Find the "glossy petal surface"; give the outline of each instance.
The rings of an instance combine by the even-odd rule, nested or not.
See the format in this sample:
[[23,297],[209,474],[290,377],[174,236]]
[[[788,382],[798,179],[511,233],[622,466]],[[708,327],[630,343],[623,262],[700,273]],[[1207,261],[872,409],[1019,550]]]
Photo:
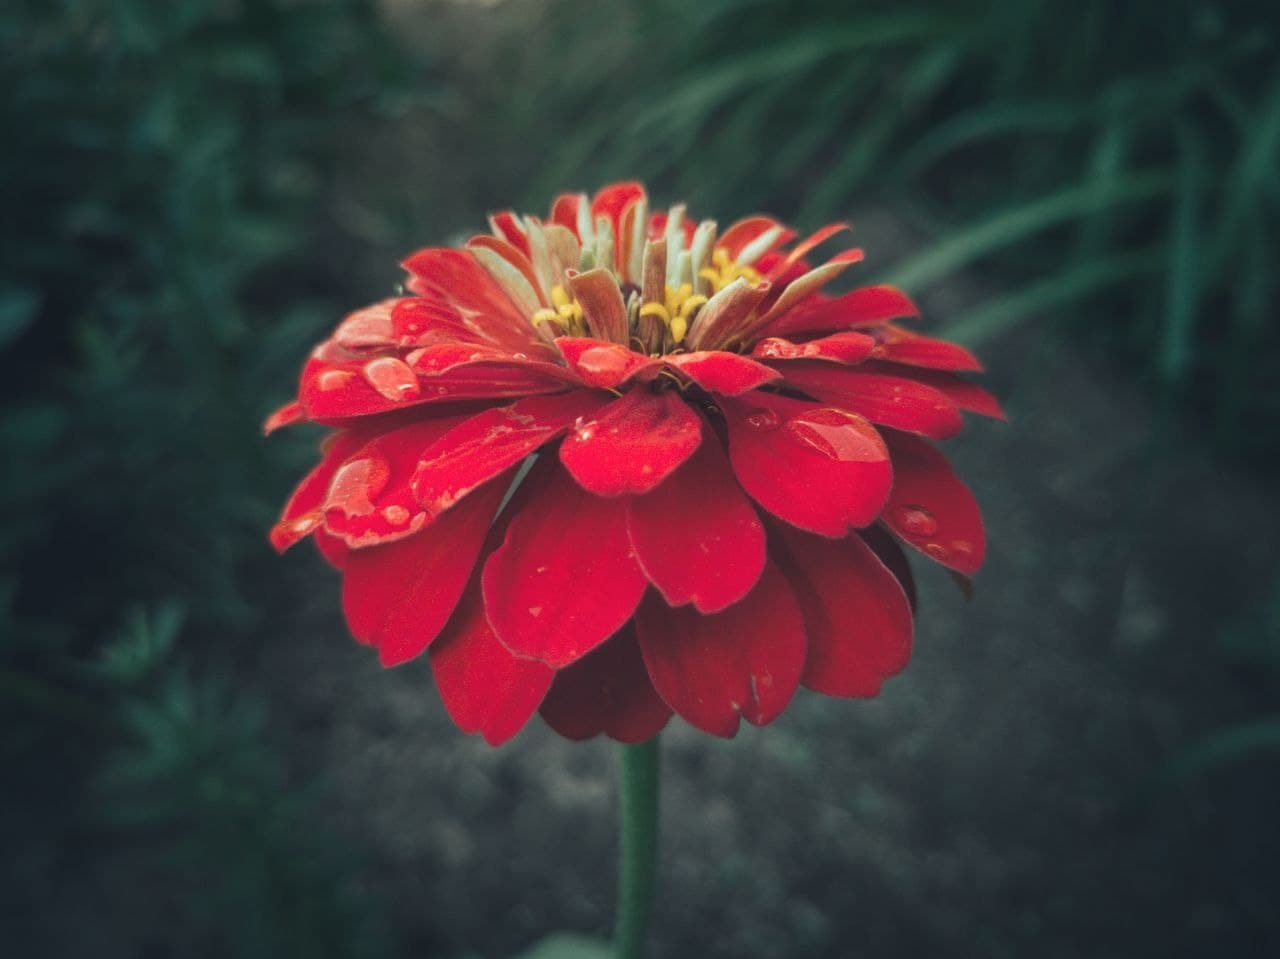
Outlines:
[[491,521],[506,488],[501,479],[444,514],[415,535],[391,544],[350,551],[344,564],[343,607],[351,633],[363,643],[377,647],[382,664],[390,667],[414,658],[426,649],[449,619],[470,576]]
[[464,595],[449,622],[429,649],[430,660],[439,693],[448,713],[458,727],[468,733],[480,733],[490,745],[498,745],[514,736],[539,707],[556,675],[549,667],[535,661],[517,658],[498,640],[486,618],[478,575],[473,575]]
[[448,417],[417,422],[376,436],[346,459],[336,471],[326,492],[322,507],[327,532],[341,539],[347,546],[358,548],[391,541],[415,534],[429,518],[412,491],[410,483],[420,456],[443,435],[464,421],[464,417]]
[[699,729],[726,738],[736,734],[741,717],[756,725],[768,724],[785,709],[800,682],[807,650],[801,611],[790,585],[776,567],[769,565],[748,597],[718,614],[702,615],[689,607],[672,609],[654,594],[647,598],[636,617],[640,646],[648,672],[660,696],[677,714]]
[[890,433],[886,438],[894,464],[895,480],[883,521],[905,542],[937,562],[967,576],[976,573],[985,559],[986,537],[978,505],[969,489],[955,474],[944,456],[927,443],[914,436]]
[[785,373],[787,382],[821,402],[834,404],[856,412],[877,424],[941,439],[956,435],[964,426],[958,407],[947,395],[915,378],[865,371],[864,367],[849,369],[827,364],[798,362],[787,366]]
[[790,524],[828,537],[843,537],[850,528],[872,523],[888,498],[892,477],[887,450],[877,431],[861,417],[847,411],[761,393],[722,402],[729,429],[729,455],[740,484],[761,506]]
[[640,566],[670,606],[691,604],[703,613],[719,611],[743,598],[759,579],[766,560],[766,537],[753,505],[739,486],[717,436],[705,435],[700,448],[664,483],[648,493],[628,500],[628,530]]
[[701,441],[701,423],[675,389],[656,393],[637,387],[593,416],[584,417],[577,423],[561,445],[560,458],[567,470],[583,488],[598,495],[611,497],[629,493],[645,493],[663,481],[691,455]]
[[709,392],[730,396],[737,396],[781,379],[781,375],[775,370],[747,357],[723,351],[703,351],[672,355],[666,358],[666,363]]
[[577,419],[592,414],[611,399],[608,393],[594,391],[580,391],[551,396],[526,398],[505,407],[488,410],[468,419],[442,436],[421,453],[412,482],[413,494],[424,510],[433,515],[446,509],[473,489],[517,463],[571,427]]
[[661,361],[635,351],[626,346],[593,338],[561,337],[555,341],[569,368],[588,386],[612,389],[620,386],[632,378],[656,375],[661,368]]
[[526,480],[528,499],[512,520],[502,545],[490,555],[484,566],[482,585],[488,619],[502,642],[517,656],[538,660],[558,669],[580,658],[622,627],[633,613],[648,583],[636,560],[626,531],[625,502],[591,495],[575,483],[553,460],[539,463]]
[[809,646],[802,682],[809,688],[831,696],[866,697],[877,695],[884,680],[902,670],[910,658],[913,623],[908,598],[893,574],[857,533],[839,541],[826,540],[787,529],[778,530],[785,548],[784,570],[800,602]]
[[844,364],[857,364],[871,355],[877,344],[874,338],[857,332],[843,332],[801,343],[777,337],[769,337],[758,342],[753,349],[752,356],[761,360],[780,360],[803,359],[828,360]]

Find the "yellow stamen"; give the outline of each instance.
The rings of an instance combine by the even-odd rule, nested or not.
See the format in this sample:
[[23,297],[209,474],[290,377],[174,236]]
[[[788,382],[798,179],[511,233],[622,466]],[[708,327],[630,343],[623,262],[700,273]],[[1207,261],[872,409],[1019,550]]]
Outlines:
[[683,318],[687,320],[691,317],[694,312],[708,301],[707,297],[701,294],[690,296],[683,301],[679,310],[679,315]]
[[670,322],[670,315],[666,306],[657,302],[650,302],[641,306],[639,313],[640,316],[656,316],[662,321],[665,326],[669,326]]
[[567,332],[569,331],[566,319],[560,315],[557,311],[545,308],[537,311],[533,314],[532,319],[533,324],[546,323],[552,323],[560,327],[562,331]]
[[574,298],[561,286],[553,286],[550,292],[554,307],[539,309],[530,318],[535,325],[542,323],[553,323],[559,328],[561,333],[579,336],[583,335],[586,329],[584,312],[579,302]]
[[762,275],[751,265],[740,265],[731,259],[727,250],[720,248],[712,253],[712,266],[702,268],[698,274],[699,278],[706,280],[712,288],[713,293],[718,292],[738,278],[744,278],[753,286],[761,283]]

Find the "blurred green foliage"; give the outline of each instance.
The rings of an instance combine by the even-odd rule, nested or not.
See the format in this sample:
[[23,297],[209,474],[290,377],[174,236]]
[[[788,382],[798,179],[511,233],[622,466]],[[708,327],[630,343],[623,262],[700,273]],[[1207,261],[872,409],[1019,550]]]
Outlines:
[[[0,346],[6,361],[0,431],[6,465],[0,480],[0,659],[5,761],[20,788],[5,793],[15,843],[28,816],[48,816],[27,831],[54,833],[59,816],[116,837],[140,855],[155,898],[148,919],[168,955],[373,955],[382,942],[355,907],[331,838],[307,819],[307,804],[288,786],[252,696],[224,675],[230,655],[272,628],[254,567],[270,558],[262,537],[281,494],[307,454],[295,441],[268,450],[256,428],[270,404],[283,400],[302,350],[349,302],[349,291],[313,264],[325,247],[323,214],[342,122],[371,116],[403,87],[408,70],[368,0],[26,0],[0,14],[1,178],[7,194],[0,246]],[[223,662],[193,670],[193,661],[216,643]],[[38,797],[54,784],[74,786],[46,805]],[[168,655],[183,618],[185,654]],[[74,783],[97,783],[78,801]],[[102,647],[125,618],[122,636]]]
[[[303,438],[262,442],[256,429],[311,343],[351,306],[378,296],[357,264],[338,270],[338,193],[393,253],[446,239],[440,222],[412,222],[413,210],[460,223],[473,207],[521,196],[536,211],[557,191],[635,175],[721,219],[764,207],[811,227],[859,208],[893,208],[927,238],[908,259],[873,268],[917,294],[962,269],[999,294],[948,320],[952,335],[972,341],[1029,321],[1139,378],[1176,413],[1200,416],[1205,440],[1258,464],[1280,449],[1280,394],[1265,388],[1280,347],[1274,310],[1280,198],[1280,86],[1274,13],[1249,0],[1125,5],[1047,0],[1002,4],[812,0],[522,1],[440,17],[453,30],[424,42],[470,84],[443,97],[435,69],[389,37],[388,10],[414,6],[413,23],[434,26],[441,3],[378,5],[375,0],[11,0],[0,14],[0,178],[6,193],[0,242],[0,447],[0,754],[16,787],[0,795],[0,833],[7,847],[41,833],[129,850],[129,877],[163,893],[130,920],[155,924],[158,955],[384,955],[391,950],[377,911],[351,882],[354,871],[279,758],[257,696],[235,676],[245,650],[280,637],[292,597],[263,537],[280,499],[312,455]],[[1228,731],[1174,762],[1180,779],[1274,746],[1275,724]],[[1225,628],[1222,654],[1275,670],[1277,608],[1274,602]],[[450,112],[419,137],[436,155],[429,165],[407,147],[412,133],[385,121],[435,96]],[[16,871],[12,904],[47,888]],[[372,183],[352,184],[348,160]]]
[[810,228],[857,207],[886,206],[907,216],[935,242],[879,274],[919,293],[963,268],[989,277],[999,294],[949,321],[951,335],[971,341],[1030,319],[1068,339],[1089,341],[1100,359],[1121,366],[1202,418],[1218,447],[1258,461],[1280,451],[1280,395],[1262,388],[1280,351],[1280,327],[1269,320],[1280,289],[1276,268],[1280,214],[1280,81],[1274,8],[1247,0],[1118,5],[1101,0],[1038,0],[999,4],[938,0],[907,4],[867,0],[709,0],[692,6],[678,0],[592,5],[556,2],[551,49],[523,39],[512,55],[530,75],[506,116],[522,139],[542,136],[549,159],[529,193],[532,202],[570,184],[641,174],[724,216],[757,206],[789,215]]

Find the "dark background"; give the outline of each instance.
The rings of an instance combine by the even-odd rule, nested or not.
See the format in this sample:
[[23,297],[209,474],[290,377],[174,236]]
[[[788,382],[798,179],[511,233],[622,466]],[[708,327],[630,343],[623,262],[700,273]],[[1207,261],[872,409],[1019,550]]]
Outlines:
[[276,559],[264,531],[314,453],[317,431],[261,439],[262,416],[289,397],[305,352],[345,311],[388,294],[404,253],[477,231],[491,208],[544,210],[554,192],[642,176],[659,203],[681,199],[723,223],[762,208],[809,228],[850,216],[869,258],[856,280],[900,282],[925,304],[925,327],[976,347],[1012,422],[976,425],[947,447],[983,501],[993,545],[971,602],[927,570],[914,664],[874,702],[832,701],[802,693],[780,722],[722,744],[674,722],[665,739],[664,848],[656,957],[1260,957],[1280,954],[1280,557],[1275,456],[1279,449],[1280,64],[1276,15],[1265,2],[676,2],[352,0],[10,0],[1,14],[0,396],[0,951],[13,957],[506,957],[553,928],[606,933],[612,912],[613,768],[607,743],[565,744],[537,723],[497,751],[450,726],[421,661],[384,674],[341,626],[336,575],[308,551]]

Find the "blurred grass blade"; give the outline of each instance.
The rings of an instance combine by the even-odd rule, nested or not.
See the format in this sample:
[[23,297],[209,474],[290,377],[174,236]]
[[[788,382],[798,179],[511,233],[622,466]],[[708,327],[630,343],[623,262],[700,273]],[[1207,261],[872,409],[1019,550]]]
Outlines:
[[1274,758],[1280,758],[1280,716],[1231,727],[1209,736],[1179,753],[1158,770],[1148,786],[1148,794],[1160,794],[1197,779],[1204,775],[1249,759],[1271,753]]
[[1172,225],[1166,281],[1167,300],[1163,324],[1160,358],[1160,371],[1167,384],[1179,384],[1185,380],[1190,364],[1200,284],[1199,274],[1200,266],[1198,221],[1203,170],[1202,148],[1191,129],[1185,126],[1179,130],[1181,159],[1173,206]]
[[1107,185],[1087,183],[997,214],[980,223],[953,234],[929,249],[890,271],[883,281],[909,289],[921,289],[1001,248],[1034,235],[1054,225],[1117,205],[1148,199],[1167,191],[1172,181],[1164,171],[1147,171],[1120,178]]
[[1159,253],[1152,251],[1140,251],[1126,256],[1103,258],[1010,294],[1003,294],[960,315],[942,327],[944,336],[967,345],[975,345],[1014,326],[1028,318],[1085,298],[1107,287],[1129,280],[1138,275],[1157,271],[1163,262]]

